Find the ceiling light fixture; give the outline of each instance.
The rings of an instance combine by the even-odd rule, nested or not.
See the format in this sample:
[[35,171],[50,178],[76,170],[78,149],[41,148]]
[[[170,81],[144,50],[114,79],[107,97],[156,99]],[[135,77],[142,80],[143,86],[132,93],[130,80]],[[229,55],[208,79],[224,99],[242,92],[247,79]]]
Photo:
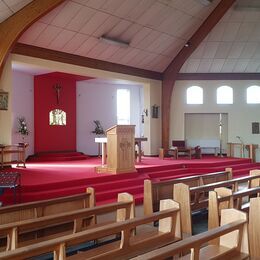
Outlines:
[[197,1],[206,6],[210,5],[213,1],[214,0],[197,0]]
[[104,35],[100,37],[99,40],[103,41],[109,44],[116,45],[123,47],[129,47],[129,44],[131,43],[123,41],[115,38],[112,38]]

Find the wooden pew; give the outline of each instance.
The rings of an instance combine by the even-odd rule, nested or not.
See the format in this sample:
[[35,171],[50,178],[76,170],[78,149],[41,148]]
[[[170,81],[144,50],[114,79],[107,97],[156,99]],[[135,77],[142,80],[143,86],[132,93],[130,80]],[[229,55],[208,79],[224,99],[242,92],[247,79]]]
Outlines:
[[[247,220],[247,215],[244,213],[234,209],[227,209],[222,211],[221,226],[212,230],[190,237],[180,241],[139,256],[131,259],[138,260],[150,260],[169,259],[176,255],[177,255],[175,259],[181,259],[202,260],[215,259],[224,260],[222,259],[236,260],[249,259],[249,247],[248,243]],[[220,238],[218,245],[204,245],[214,238]],[[192,251],[190,254],[183,257],[177,257],[182,253],[188,250]]]
[[[5,250],[13,250],[22,246],[48,240],[52,238],[63,236],[63,235],[76,233],[91,228],[107,224],[107,222],[96,223],[99,215],[110,213],[115,213],[116,217],[115,222],[119,221],[123,221],[127,219],[134,218],[135,214],[134,204],[134,200],[133,196],[127,193],[118,194],[118,202],[105,205],[81,209],[74,211],[65,212],[37,218],[35,219],[30,219],[12,223],[0,225],[0,231],[1,237],[5,236],[7,241]],[[25,233],[31,233],[31,236],[25,238]],[[66,225],[65,230],[57,227]],[[45,232],[48,227],[53,232]]]
[[79,209],[92,207],[95,206],[95,192],[93,188],[87,188],[85,193],[69,196],[46,200],[18,204],[10,206],[2,207],[0,209],[0,225],[14,222],[46,216]]
[[[179,204],[172,200],[165,200],[161,202],[160,211],[148,216],[139,217],[121,222],[109,224],[105,226],[94,228],[74,234],[65,236],[14,250],[2,253],[0,253],[0,259],[4,260],[5,259],[23,259],[47,253],[53,253],[54,259],[64,260],[65,259],[111,259],[126,259],[149,251],[155,248],[163,246],[181,239],[180,217]],[[121,238],[117,241],[85,251],[79,252],[75,255],[66,257],[66,249],[69,247],[112,235],[121,233]],[[146,225],[159,220],[159,227],[152,231],[142,230],[142,232],[138,232],[140,226]],[[137,228],[137,232],[134,236],[132,230]]]
[[260,259],[260,248],[259,244],[260,238],[260,225],[259,221],[260,211],[260,199],[259,197],[257,198],[251,198],[250,200],[249,219],[249,237],[250,253],[250,257],[253,259]]
[[250,188],[235,192],[227,188],[218,188],[213,191],[209,191],[209,195],[208,218],[208,229],[211,229],[219,226],[220,224],[220,220],[221,210],[227,208],[234,208],[248,212],[250,204],[250,203],[247,202],[243,204],[243,199],[247,197],[254,196],[258,196],[260,193],[260,187],[256,187],[254,188]]
[[[201,186],[195,187],[190,187],[186,184],[180,183],[174,185],[173,194],[173,199],[179,203],[180,203],[181,207],[182,229],[184,234],[191,235],[192,233],[192,220],[191,216],[192,212],[198,210],[205,209],[209,206],[208,196],[208,192],[212,191],[217,188],[227,187],[231,187],[231,189],[228,189],[229,194],[225,194],[230,196],[230,192],[237,191],[240,183],[248,183],[248,187],[252,187],[258,184],[260,179],[260,175],[254,174],[260,172],[258,169],[258,172],[254,171],[251,176],[248,176],[230,180],[221,182],[218,182]],[[228,208],[223,206],[225,202],[221,202],[222,208]],[[216,227],[215,223],[213,227]]]
[[144,180],[144,215],[148,215],[154,212],[158,211],[158,207],[160,199],[169,199],[173,198],[173,188],[176,183],[184,183],[192,187],[209,184],[209,183],[213,183],[219,181],[228,180],[232,179],[232,168],[226,168],[225,172],[218,172],[206,174],[192,176],[174,179],[165,181],[155,182],[148,180]]

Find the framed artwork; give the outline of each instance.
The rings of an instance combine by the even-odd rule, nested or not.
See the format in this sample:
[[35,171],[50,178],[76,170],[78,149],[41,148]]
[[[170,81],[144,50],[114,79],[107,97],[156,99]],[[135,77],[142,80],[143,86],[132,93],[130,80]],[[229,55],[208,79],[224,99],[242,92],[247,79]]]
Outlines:
[[260,133],[259,130],[259,122],[252,122],[252,134],[259,134]]
[[0,90],[0,110],[8,110],[8,92],[4,92]]

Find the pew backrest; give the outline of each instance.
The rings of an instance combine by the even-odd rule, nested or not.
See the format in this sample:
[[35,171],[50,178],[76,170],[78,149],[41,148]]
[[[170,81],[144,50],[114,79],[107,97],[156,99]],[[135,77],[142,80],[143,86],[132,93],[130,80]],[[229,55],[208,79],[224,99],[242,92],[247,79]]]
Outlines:
[[249,219],[249,239],[250,251],[250,255],[252,258],[253,259],[260,259],[260,248],[259,244],[260,238],[260,225],[259,221],[260,211],[260,199],[259,197],[257,198],[251,198],[250,200]]
[[144,180],[144,215],[148,215],[159,210],[159,201],[163,199],[172,199],[174,185],[178,183],[183,183],[191,187],[195,187],[212,183],[219,181],[229,180],[232,179],[232,168],[226,168],[226,170],[222,172],[217,172],[186,177],[180,178],[164,181],[157,181],[155,182],[151,180]]
[[221,210],[224,208],[235,208],[239,210],[248,211],[249,209],[250,204],[246,204],[247,207],[243,207],[242,202],[243,198],[250,196],[258,195],[260,192],[260,187],[255,187],[257,188],[252,188],[241,190],[242,191],[233,192],[229,189],[225,188],[219,188],[213,191],[209,191],[208,222],[208,229],[211,229],[219,226],[220,224],[220,220]]
[[86,193],[63,197],[47,200],[38,201],[26,203],[18,204],[10,206],[2,207],[0,209],[0,225],[24,220],[28,219],[32,219],[44,216],[66,212],[79,209],[91,207],[95,206],[95,193],[94,189],[90,187],[86,189]]
[[[5,237],[7,242],[6,246],[6,250],[13,250],[25,244],[28,245],[47,240],[51,237],[52,238],[61,236],[67,234],[77,233],[86,229],[92,228],[96,225],[104,225],[108,223],[104,221],[97,223],[97,216],[109,213],[114,213],[115,217],[114,222],[124,221],[131,218],[134,218],[135,214],[134,200],[133,196],[127,193],[122,193],[118,195],[118,202],[89,208],[85,208],[74,211],[65,212],[37,218],[35,219],[30,219],[12,223],[0,225],[0,233],[2,238]],[[40,237],[35,236],[27,238],[24,240],[20,238],[26,237],[26,233],[29,233],[33,231],[36,234],[43,233]],[[51,234],[45,231],[47,228],[51,229]]]
[[[0,259],[23,259],[47,253],[53,253],[55,259],[63,260],[64,259],[77,259],[77,255],[69,257],[66,257],[66,249],[71,246],[95,240],[116,234],[121,233],[121,237],[119,242],[110,243],[110,246],[115,245],[112,250],[108,250],[108,246],[102,246],[79,254],[80,258],[95,259],[117,259],[128,258],[151,250],[157,247],[162,246],[181,239],[180,217],[179,204],[171,200],[164,200],[161,205],[161,211],[148,216],[139,217],[121,222],[109,224],[105,226],[95,228],[70,235],[35,244],[28,247],[24,247],[14,250],[2,253],[0,253]],[[131,231],[139,226],[154,222],[155,221],[159,221],[158,229],[153,235],[150,231],[145,234],[145,231],[135,235]]]
[[[244,213],[234,209],[227,209],[222,211],[222,226],[206,232],[187,238],[183,240],[152,251],[131,259],[136,260],[144,260],[142,259],[150,260],[167,259],[180,254],[189,250],[191,251],[190,255],[186,255],[185,259],[197,260],[202,259],[229,259],[229,257],[233,259],[247,259],[249,255],[248,235],[247,228],[247,215]],[[213,245],[205,246],[210,240],[218,238],[219,244],[212,246]]]

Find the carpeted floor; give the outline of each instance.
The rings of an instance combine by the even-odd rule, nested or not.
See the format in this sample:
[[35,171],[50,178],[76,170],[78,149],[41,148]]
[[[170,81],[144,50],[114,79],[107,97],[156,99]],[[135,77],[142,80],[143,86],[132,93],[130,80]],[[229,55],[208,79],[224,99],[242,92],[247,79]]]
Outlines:
[[[5,171],[18,171],[21,175],[21,201],[23,202],[39,200],[85,192],[86,187],[92,186],[96,189],[97,203],[104,203],[113,200],[117,197],[118,192],[128,192],[134,195],[137,203],[141,203],[143,195],[143,181],[148,178],[151,179],[170,179],[184,176],[200,174],[219,171],[223,171],[227,167],[232,167],[235,177],[248,174],[249,170],[260,168],[260,165],[256,163],[251,163],[250,159],[227,158],[210,156],[191,160],[184,158],[176,160],[169,158],[162,160],[156,157],[143,157],[142,162],[136,164],[137,172],[117,175],[105,173],[95,173],[95,167],[101,164],[101,158],[86,157],[79,160],[59,160],[63,157],[61,157],[47,161],[48,155],[44,159],[45,162],[29,162],[26,164],[27,168],[13,168],[5,169]],[[5,190],[4,195],[0,197],[0,201],[4,201],[5,205],[13,202],[13,195],[11,190]]]

